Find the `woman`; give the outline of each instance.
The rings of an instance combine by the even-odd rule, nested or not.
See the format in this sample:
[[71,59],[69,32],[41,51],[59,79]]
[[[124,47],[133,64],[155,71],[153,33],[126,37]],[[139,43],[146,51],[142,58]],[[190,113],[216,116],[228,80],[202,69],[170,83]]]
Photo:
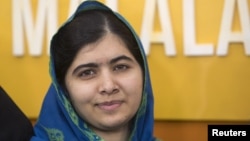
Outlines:
[[153,98],[146,58],[141,44],[138,37],[132,28],[123,17],[114,12],[103,4],[96,1],[85,1],[79,6],[74,14],[58,31],[54,36],[51,43],[50,71],[53,83],[50,87],[45,98],[39,118],[34,128],[35,134],[31,141],[49,140],[54,141],[131,141],[151,141],[156,140],[153,136]]

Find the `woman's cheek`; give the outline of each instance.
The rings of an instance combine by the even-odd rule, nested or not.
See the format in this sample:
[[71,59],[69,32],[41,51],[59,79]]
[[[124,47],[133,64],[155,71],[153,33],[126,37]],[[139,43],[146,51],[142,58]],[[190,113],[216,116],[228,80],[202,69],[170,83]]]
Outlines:
[[82,102],[90,100],[94,95],[94,90],[88,85],[79,83],[78,81],[78,83],[74,82],[76,83],[71,83],[71,85],[69,85],[70,89],[69,87],[70,91],[69,92],[72,100],[74,101],[78,101],[81,102],[82,100]]

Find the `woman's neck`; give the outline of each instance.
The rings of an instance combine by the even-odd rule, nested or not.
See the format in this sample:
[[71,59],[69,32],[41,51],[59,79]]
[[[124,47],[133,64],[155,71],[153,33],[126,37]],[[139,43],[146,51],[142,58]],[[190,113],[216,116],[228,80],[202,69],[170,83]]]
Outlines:
[[94,129],[94,130],[98,136],[99,136],[105,140],[106,141],[128,141],[129,136],[130,132],[129,131],[129,127],[127,126],[123,127],[122,127],[118,129],[112,130],[107,130],[109,131],[104,130],[100,130],[96,129],[98,130]]

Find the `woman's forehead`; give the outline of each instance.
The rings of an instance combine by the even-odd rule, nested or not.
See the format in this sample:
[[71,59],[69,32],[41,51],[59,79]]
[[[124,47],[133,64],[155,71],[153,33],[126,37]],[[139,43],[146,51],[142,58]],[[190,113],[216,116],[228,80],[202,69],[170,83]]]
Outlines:
[[75,60],[83,61],[84,60],[87,62],[91,61],[106,62],[107,62],[113,58],[117,57],[118,56],[124,55],[134,59],[133,55],[131,54],[126,45],[121,39],[120,37],[114,34],[111,34],[109,33],[96,42],[94,43],[88,44],[82,47],[75,57]]

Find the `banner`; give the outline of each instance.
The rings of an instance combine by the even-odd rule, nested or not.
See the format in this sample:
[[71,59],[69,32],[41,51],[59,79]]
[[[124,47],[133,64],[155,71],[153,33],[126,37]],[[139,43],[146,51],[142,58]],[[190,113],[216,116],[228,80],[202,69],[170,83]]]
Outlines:
[[[172,120],[240,120],[244,121],[250,120],[250,58],[250,0],[138,0],[134,1],[122,0],[103,0],[102,2],[108,5],[125,17],[135,29],[143,43],[148,59],[155,100],[155,119]],[[56,32],[58,27],[70,16],[81,1],[77,0],[12,0],[8,1],[0,1],[0,85],[6,90],[21,109],[31,118],[36,118],[40,112],[41,104],[51,82],[49,74],[49,46],[52,35]]]

